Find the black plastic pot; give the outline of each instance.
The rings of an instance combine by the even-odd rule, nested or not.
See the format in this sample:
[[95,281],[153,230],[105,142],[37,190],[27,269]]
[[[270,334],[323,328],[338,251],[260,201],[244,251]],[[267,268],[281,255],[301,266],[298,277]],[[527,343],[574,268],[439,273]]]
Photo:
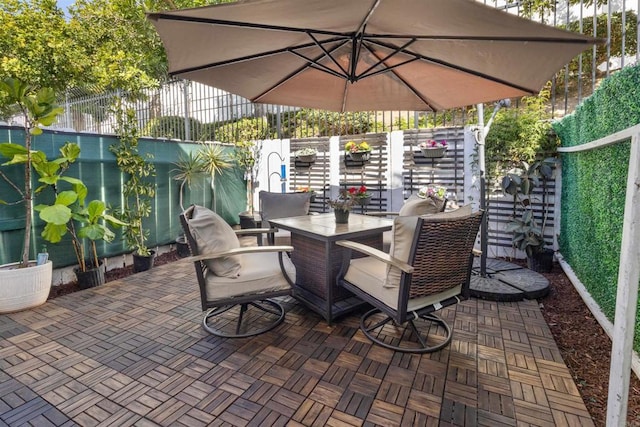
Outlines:
[[176,250],[179,257],[183,258],[188,257],[191,255],[189,247],[185,236],[181,235],[176,238]]
[[105,283],[104,269],[103,269],[102,262],[98,267],[90,268],[83,272],[78,268],[74,269],[77,279],[78,285],[80,289],[88,289],[94,287],[99,286]]
[[534,271],[542,273],[548,273],[551,271],[553,264],[553,259],[554,251],[550,249],[543,249],[542,251],[534,253],[533,255],[527,258],[528,268]]
[[149,270],[153,267],[153,263],[155,256],[155,251],[150,251],[150,255],[147,256],[143,256],[136,253],[133,254],[133,267],[134,272],[141,272]]

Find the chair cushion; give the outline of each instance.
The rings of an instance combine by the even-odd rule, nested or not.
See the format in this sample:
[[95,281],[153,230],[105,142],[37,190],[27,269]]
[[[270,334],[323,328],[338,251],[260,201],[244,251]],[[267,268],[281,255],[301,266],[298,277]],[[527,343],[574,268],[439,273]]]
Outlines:
[[310,203],[310,193],[277,193],[264,191],[260,191],[259,194],[261,214],[263,220],[268,221],[272,219],[306,215],[309,213]]
[[[290,285],[283,276],[280,267],[277,253],[253,253],[238,255],[241,259],[242,268],[239,275],[233,280],[218,276],[208,272],[206,278],[206,285],[207,301],[212,301],[236,296],[290,289]],[[296,271],[289,257],[285,255],[283,259],[285,270],[294,283],[296,279]]]
[[[195,206],[192,217],[189,221],[189,228],[196,242],[198,254],[206,254],[224,251],[241,247],[239,241],[235,233],[229,224],[221,217],[211,210],[201,206]],[[236,278],[242,266],[241,258],[238,256],[228,256],[205,261],[206,266],[215,275],[228,278]]]
[[435,197],[428,197],[422,198],[412,194],[404,203],[399,212],[399,216],[413,216],[438,213],[442,212],[445,201],[446,200]]
[[[399,211],[398,216],[414,216],[441,213],[444,206],[445,200],[434,197],[421,198],[416,195],[411,195],[405,202]],[[393,230],[383,234],[383,249],[385,252],[392,253],[393,247]]]
[[[405,262],[408,262],[412,244],[418,220],[418,216],[399,217],[394,219],[392,240],[391,244],[390,255]],[[471,205],[466,205],[453,211],[419,216],[428,221],[440,221],[448,219],[455,219],[471,215],[472,211]],[[401,270],[396,267],[388,266],[387,270],[386,279],[384,282],[384,287],[398,287],[400,282],[401,274]]]
[[[384,286],[384,280],[387,264],[372,257],[366,257],[351,260],[349,268],[345,276],[345,280],[349,282],[387,306],[395,310],[398,310],[399,286],[389,287]],[[407,311],[413,311],[422,308],[458,295],[461,291],[461,285],[441,293],[413,299],[409,300]]]

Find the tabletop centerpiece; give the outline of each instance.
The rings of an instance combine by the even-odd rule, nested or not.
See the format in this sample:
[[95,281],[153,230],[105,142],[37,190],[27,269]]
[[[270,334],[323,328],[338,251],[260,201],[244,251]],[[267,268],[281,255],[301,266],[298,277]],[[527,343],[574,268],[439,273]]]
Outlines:
[[372,149],[370,145],[366,141],[362,141],[358,143],[354,141],[348,141],[344,147],[345,153],[350,159],[354,161],[365,162],[369,160]]
[[429,158],[436,158],[443,157],[448,147],[448,143],[444,140],[438,141],[431,139],[425,141],[420,143],[419,147],[423,156]]
[[349,191],[341,190],[339,195],[337,199],[331,200],[328,203],[331,208],[333,208],[335,217],[336,223],[348,223],[349,214],[355,202],[354,198]]

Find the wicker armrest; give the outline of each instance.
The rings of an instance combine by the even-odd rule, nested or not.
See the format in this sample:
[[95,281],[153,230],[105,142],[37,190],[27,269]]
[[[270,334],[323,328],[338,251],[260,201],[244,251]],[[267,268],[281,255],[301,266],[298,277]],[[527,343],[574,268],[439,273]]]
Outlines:
[[187,258],[185,260],[193,262],[198,261],[203,261],[209,259],[214,259],[227,256],[230,256],[248,253],[284,252],[292,252],[294,248],[291,246],[286,246],[253,246],[236,248],[225,251],[198,255]]
[[336,241],[336,244],[362,253],[368,256],[375,258],[392,266],[394,266],[407,273],[412,273],[414,269],[413,267],[405,262],[393,257],[387,253],[363,244],[346,240]]

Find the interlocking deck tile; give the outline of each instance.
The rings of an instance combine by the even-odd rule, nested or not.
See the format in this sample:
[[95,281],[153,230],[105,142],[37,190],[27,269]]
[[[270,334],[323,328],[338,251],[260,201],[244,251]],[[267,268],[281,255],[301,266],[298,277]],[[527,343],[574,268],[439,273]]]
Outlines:
[[[25,421],[40,425],[196,426],[203,425],[369,426],[380,425],[424,426],[473,425],[485,426],[544,425],[593,425],[575,384],[562,359],[536,301],[502,303],[472,299],[442,311],[442,317],[455,327],[452,343],[439,352],[422,355],[398,353],[371,343],[358,328],[359,313],[344,317],[331,326],[291,298],[282,298],[288,317],[278,328],[256,337],[232,340],[211,336],[202,330],[198,291],[195,286],[175,286],[186,281],[195,283],[192,264],[179,262],[96,288],[58,298],[30,311],[0,316],[0,426]],[[432,328],[441,335],[442,327]]]

